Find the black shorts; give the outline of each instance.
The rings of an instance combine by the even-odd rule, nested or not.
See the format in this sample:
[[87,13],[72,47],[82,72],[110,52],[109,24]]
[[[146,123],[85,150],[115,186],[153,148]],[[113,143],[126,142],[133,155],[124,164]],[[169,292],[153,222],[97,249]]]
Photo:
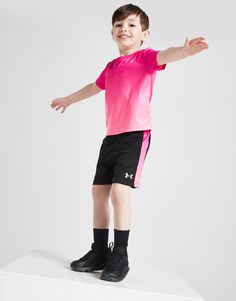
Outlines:
[[127,185],[133,188],[136,188],[140,186],[140,182],[141,174],[144,162],[150,145],[151,139],[151,130],[145,130],[143,131],[137,131],[127,132],[119,134],[106,136],[103,140],[101,146],[94,179],[93,184],[97,185],[117,183]]

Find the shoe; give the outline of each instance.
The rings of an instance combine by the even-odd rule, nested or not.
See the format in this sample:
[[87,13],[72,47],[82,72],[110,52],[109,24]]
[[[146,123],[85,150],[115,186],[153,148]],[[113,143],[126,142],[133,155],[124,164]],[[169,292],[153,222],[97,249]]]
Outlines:
[[112,252],[110,255],[108,262],[103,271],[101,274],[100,279],[103,280],[117,282],[123,280],[127,274],[130,268],[129,265],[128,259],[127,248],[123,247],[114,247]]
[[90,251],[78,260],[71,262],[70,266],[73,271],[82,272],[91,272],[97,270],[101,270],[104,268],[108,261],[108,259],[111,253],[111,249],[112,245],[109,245],[109,247],[105,249],[100,249],[96,248],[95,243],[92,243]]

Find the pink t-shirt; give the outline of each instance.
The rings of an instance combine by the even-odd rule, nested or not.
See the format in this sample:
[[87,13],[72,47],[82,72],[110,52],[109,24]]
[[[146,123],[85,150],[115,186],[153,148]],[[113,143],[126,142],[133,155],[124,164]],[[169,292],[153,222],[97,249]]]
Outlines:
[[157,71],[165,69],[166,64],[161,65],[157,65],[156,58],[158,51],[151,48],[145,48],[130,54],[121,56],[109,62],[96,80],[96,85],[101,89],[105,90],[106,112],[106,119],[107,135],[112,135],[130,131],[145,130],[151,130],[152,126],[151,121],[150,104],[154,82],[155,80]]

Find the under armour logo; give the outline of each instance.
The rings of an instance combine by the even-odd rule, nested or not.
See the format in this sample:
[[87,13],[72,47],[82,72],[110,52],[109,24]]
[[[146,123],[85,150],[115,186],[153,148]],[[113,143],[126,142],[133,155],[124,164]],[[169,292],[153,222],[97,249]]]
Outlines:
[[125,173],[125,178],[128,178],[128,176],[131,180],[133,178],[133,174],[130,174],[130,175],[127,173]]

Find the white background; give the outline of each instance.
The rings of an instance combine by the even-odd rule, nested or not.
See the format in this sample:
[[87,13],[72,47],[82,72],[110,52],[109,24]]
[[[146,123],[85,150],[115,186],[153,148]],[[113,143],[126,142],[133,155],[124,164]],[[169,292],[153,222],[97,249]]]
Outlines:
[[[89,83],[94,82],[109,60],[119,57],[118,48],[111,38],[111,16],[115,9],[130,2],[118,1],[25,1],[0,0],[0,65],[1,105],[0,132],[1,138],[0,161],[0,266],[5,264],[36,249],[48,250],[65,255],[72,260],[80,257],[91,248],[92,237],[92,204],[91,187],[101,141],[105,134],[104,92],[69,107],[63,115],[49,106],[53,99],[73,93]],[[209,49],[187,59],[168,64],[165,70],[157,73],[152,100],[152,117],[153,121],[152,142],[143,170],[141,187],[132,191],[133,216],[128,249],[131,267],[141,265],[169,268],[177,272],[191,284],[208,301],[232,300],[236,298],[235,282],[235,167],[235,33],[233,1],[145,1],[133,1],[149,15],[151,35],[141,48],[151,47],[160,50],[175,46],[182,46],[186,38],[204,37],[209,45]],[[113,238],[112,214],[110,229],[110,242]]]

